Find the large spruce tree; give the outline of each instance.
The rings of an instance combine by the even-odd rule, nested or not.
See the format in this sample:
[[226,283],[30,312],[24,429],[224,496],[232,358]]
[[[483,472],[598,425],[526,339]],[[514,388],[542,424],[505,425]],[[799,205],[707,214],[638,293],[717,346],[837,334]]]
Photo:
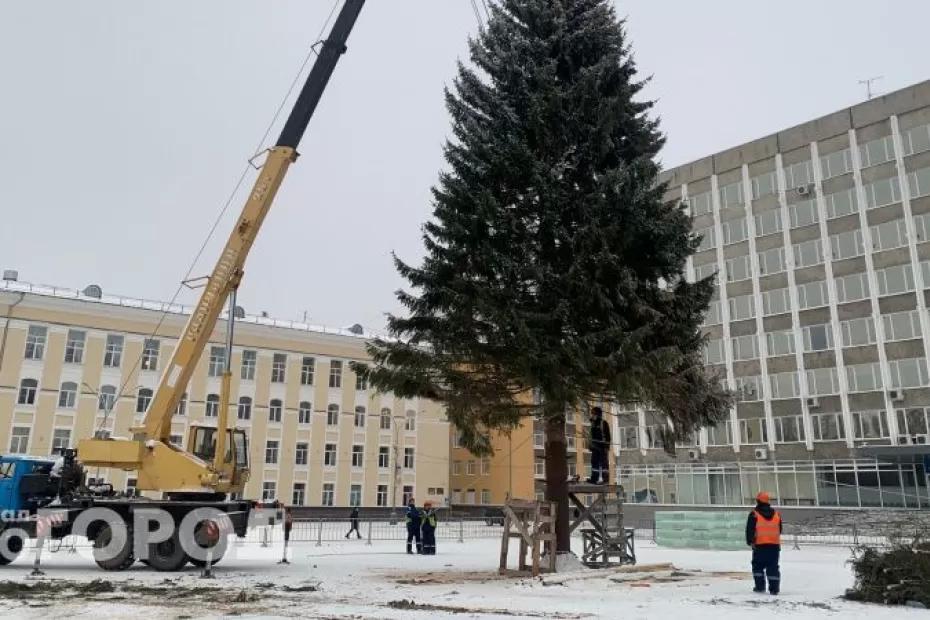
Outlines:
[[565,414],[596,401],[645,402],[670,418],[670,442],[720,418],[728,408],[728,394],[702,369],[700,324],[714,288],[710,279],[690,284],[682,278],[685,262],[698,243],[682,204],[665,201],[656,158],[664,140],[649,112],[653,104],[639,97],[644,81],[638,78],[623,26],[609,0],[501,0],[493,5],[488,26],[470,45],[471,66],[460,65],[453,89],[445,94],[454,136],[445,146],[446,167],[433,191],[435,217],[424,226],[425,259],[419,268],[394,260],[412,289],[397,293],[409,316],[389,318],[390,339],[372,343],[373,365],[357,367],[378,387],[404,397],[421,396],[441,401],[468,447],[478,455],[490,452],[490,432],[511,429],[535,416],[545,422],[547,498],[558,502],[558,551],[569,551]]

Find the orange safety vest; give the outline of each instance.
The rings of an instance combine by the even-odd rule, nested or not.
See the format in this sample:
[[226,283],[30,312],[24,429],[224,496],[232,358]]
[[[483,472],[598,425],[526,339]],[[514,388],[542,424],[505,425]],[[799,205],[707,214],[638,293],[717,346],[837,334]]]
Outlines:
[[756,515],[755,545],[780,545],[781,527],[781,515],[777,510],[771,520],[765,519],[757,510],[752,511]]

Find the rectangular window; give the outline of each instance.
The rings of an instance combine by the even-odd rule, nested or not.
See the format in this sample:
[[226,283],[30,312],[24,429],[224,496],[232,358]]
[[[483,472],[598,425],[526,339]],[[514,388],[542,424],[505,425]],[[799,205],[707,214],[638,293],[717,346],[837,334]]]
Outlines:
[[808,392],[812,395],[827,395],[839,393],[839,388],[837,372],[836,368],[829,368],[808,369],[806,373],[808,384]]
[[704,318],[704,325],[716,325],[721,323],[720,303],[719,300],[709,302],[707,311]]
[[60,387],[59,393],[58,404],[58,408],[70,409],[74,408],[76,404],[77,394],[77,384],[73,382],[63,382]]
[[121,366],[121,358],[123,350],[124,338],[120,335],[108,334],[106,340],[105,352],[103,365],[106,367],[117,368]]
[[735,386],[736,384],[735,395],[736,399],[741,402],[750,401],[757,401],[762,399],[762,377],[758,375],[750,376],[735,376]]
[[403,467],[406,469],[413,469],[415,462],[415,453],[413,447],[404,447],[404,456]]
[[209,377],[220,377],[223,375],[225,368],[226,348],[223,346],[212,346],[210,350],[208,373]]
[[377,507],[387,507],[388,489],[387,485],[377,485],[376,502]]
[[734,321],[754,318],[755,314],[754,300],[752,295],[745,295],[743,296],[736,296],[729,299],[730,320]]
[[160,347],[160,341],[153,339],[144,339],[143,350],[141,361],[141,369],[144,371],[156,371],[158,367],[158,362]]
[[300,465],[304,466],[308,464],[309,447],[308,443],[304,442],[297,442],[295,449],[295,465]]
[[324,466],[331,467],[336,467],[336,444],[327,443],[325,444],[324,459]]
[[778,247],[758,253],[759,269],[760,275],[769,275],[785,271],[785,252],[783,247]]
[[881,371],[879,363],[865,363],[863,364],[851,364],[846,366],[847,377],[848,385],[850,392],[859,392],[880,390],[882,387]]
[[738,219],[730,220],[723,222],[721,226],[724,245],[734,244],[748,239],[748,230],[746,218],[740,218]]
[[715,426],[706,427],[707,435],[707,446],[728,446],[732,445],[731,429],[731,425],[729,421],[724,421]]
[[930,125],[921,125],[901,132],[904,156],[908,156],[925,151],[930,150]]
[[706,343],[703,355],[704,364],[720,364],[724,362],[723,341],[720,339],[709,339]]
[[836,287],[838,303],[846,303],[865,299],[869,297],[869,283],[866,273],[855,273],[846,276],[838,277],[834,279]]
[[301,385],[313,385],[315,366],[315,358],[307,356],[302,358],[301,369]]
[[876,139],[863,144],[859,145],[859,150],[861,165],[863,169],[890,161],[894,160],[894,148],[892,135]]
[[283,405],[281,400],[277,399],[272,399],[269,404],[269,417],[268,415],[269,422],[276,423],[280,423],[282,418]]
[[70,329],[67,336],[64,361],[67,363],[81,364],[83,361],[83,357],[86,340],[86,332],[79,330]]
[[322,495],[321,506],[334,506],[334,483],[324,483],[322,489]]
[[916,239],[916,243],[922,243],[930,240],[930,213],[920,214],[913,217],[915,227]]
[[332,360],[330,363],[329,388],[341,388],[342,370],[342,362],[337,360]]
[[28,329],[24,358],[34,360],[42,360],[44,356],[44,352],[47,341],[47,328],[43,326],[30,325]]
[[887,250],[901,247],[907,244],[907,236],[906,221],[903,219],[894,220],[870,227],[873,251]]
[[356,391],[366,391],[368,388],[368,381],[366,376],[362,374],[356,374]]
[[357,484],[353,484],[350,488],[350,498],[349,496],[350,505],[354,507],[361,505],[362,495],[362,489],[361,485]]
[[911,199],[930,195],[930,168],[924,168],[907,174],[907,181]]
[[147,412],[153,397],[153,391],[148,388],[140,388],[138,391],[137,400],[136,413],[143,413]]
[[789,206],[789,218],[791,228],[797,228],[810,225],[815,224],[819,221],[819,217],[815,200],[811,199],[802,201]]
[[822,156],[820,157],[822,177],[824,180],[843,175],[851,172],[853,168],[851,154],[851,150],[848,148]]
[[928,374],[926,358],[912,358],[910,359],[903,359],[893,360],[889,362],[891,374],[891,382],[893,388],[909,388],[922,387],[928,385]]
[[840,325],[844,347],[862,346],[872,344],[876,342],[874,323],[871,317],[863,317],[840,322]]
[[733,360],[738,361],[758,358],[758,341],[755,334],[751,334],[732,338],[731,343],[733,354]]
[[416,428],[416,412],[413,410],[407,410],[405,417],[405,432],[415,432]]
[[265,463],[268,464],[277,464],[278,458],[279,442],[276,440],[266,440]]
[[794,332],[788,330],[770,332],[766,333],[767,351],[767,355],[772,356],[789,355],[795,352]]
[[845,438],[845,431],[841,414],[835,413],[817,414],[811,416],[811,422],[813,430],[813,441],[837,441]]
[[786,288],[780,288],[762,292],[763,306],[763,311],[765,316],[789,312],[790,308],[790,303],[789,290]]
[[740,281],[751,278],[751,272],[750,257],[745,255],[727,260],[725,269],[728,282]]
[[887,427],[884,414],[880,411],[864,411],[860,412],[852,412],[853,435],[857,439],[876,439],[888,437],[889,433]]
[[919,313],[916,309],[912,311],[908,311],[882,315],[885,341],[896,341],[920,338],[922,334],[919,318]]
[[270,502],[275,501],[276,497],[276,482],[272,481],[264,481],[262,487],[262,502]]
[[806,326],[802,328],[802,334],[805,352],[809,352],[827,350],[833,348],[833,334],[830,324],[819,324]]
[[757,445],[767,443],[768,439],[767,427],[765,418],[751,418],[747,419],[739,419],[740,435],[742,444],[751,445]]
[[798,299],[799,309],[803,310],[811,308],[826,306],[828,302],[827,299],[827,286],[825,281],[815,281],[808,283],[797,285]]
[[306,483],[294,483],[293,487],[292,498],[292,506],[303,506],[305,502],[306,492]]
[[912,268],[910,264],[905,264],[885,268],[885,269],[876,270],[876,275],[878,282],[879,294],[883,296],[903,293],[913,291],[915,287]]
[[30,428],[14,426],[11,433],[10,453],[17,454],[26,454],[28,451]]
[[793,245],[793,252],[795,268],[802,268],[817,265],[823,263],[823,254],[821,240],[815,239]]
[[362,468],[364,463],[364,446],[360,445],[353,445],[352,450],[351,463],[353,468]]
[[742,206],[743,200],[742,182],[738,181],[719,188],[720,209],[722,209]]
[[379,447],[378,460],[378,467],[381,469],[385,469],[389,468],[389,462],[390,458],[389,447],[382,446]]
[[705,228],[695,231],[696,234],[701,240],[696,251],[703,251],[711,249],[716,246],[714,228],[712,227]]
[[219,396],[215,394],[209,394],[206,399],[205,406],[205,417],[218,417],[219,403]]
[[36,398],[38,390],[38,383],[35,379],[27,378],[21,380],[17,403],[21,405],[35,405]]
[[842,260],[857,257],[864,254],[863,240],[861,230],[856,230],[835,234],[830,236],[831,255],[833,260]]
[[774,418],[775,436],[776,443],[796,443],[805,441],[805,431],[802,416],[781,416]]
[[257,360],[257,352],[254,350],[243,350],[240,371],[240,379],[247,381],[253,381],[255,377],[255,372]]
[[809,159],[786,167],[784,169],[786,184],[786,188],[792,189],[810,184],[814,181],[812,162]]
[[482,489],[481,494],[481,503],[486,505],[491,504],[491,491],[488,489]]
[[51,452],[50,454],[55,455],[60,454],[60,451],[70,447],[71,431],[68,429],[54,429],[53,434]]
[[797,371],[770,374],[769,379],[772,397],[774,399],[796,398],[799,394],[799,381]]
[[472,476],[476,475],[476,465],[474,460],[470,460],[466,462],[465,472],[467,476]]
[[380,430],[391,430],[391,412],[389,408],[385,408],[381,410],[380,419]]
[[691,215],[695,217],[712,212],[712,202],[710,192],[704,192],[689,197],[687,201],[691,211]]
[[900,202],[901,198],[901,191],[900,184],[897,177],[892,177],[874,182],[863,187],[867,209],[877,208],[883,206],[895,203]]
[[272,361],[271,382],[274,383],[284,383],[286,379],[286,373],[287,355],[282,353],[274,353]]
[[782,222],[781,213],[778,209],[768,211],[755,215],[755,234],[759,237],[782,232]]
[[717,268],[715,263],[705,263],[707,264],[698,265],[694,267],[695,281],[700,281],[708,277],[713,276],[717,272]]
[[545,460],[537,458],[534,463],[534,471],[535,477],[540,478],[545,478]]
[[777,193],[777,178],[776,173],[772,171],[751,178],[752,199],[755,200],[765,196]]
[[848,189],[825,195],[826,215],[828,219],[834,219],[858,212],[858,200],[855,188]]
[[639,449],[639,432],[638,427],[620,427],[620,447],[623,449]]
[[354,413],[354,428],[365,428],[366,409],[364,406],[356,406]]
[[330,404],[327,409],[327,426],[337,426],[339,421],[339,404]]
[[311,424],[312,418],[312,404],[306,401],[302,401],[299,405],[298,410],[298,424],[303,425],[307,425]]

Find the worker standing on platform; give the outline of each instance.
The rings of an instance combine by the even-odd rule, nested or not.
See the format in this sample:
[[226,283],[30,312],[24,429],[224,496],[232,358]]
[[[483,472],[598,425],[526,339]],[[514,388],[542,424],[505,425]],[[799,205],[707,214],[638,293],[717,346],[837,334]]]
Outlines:
[[782,522],[781,514],[771,506],[769,493],[762,491],[756,496],[757,504],[753,511],[749,514],[746,527],[746,541],[752,548],[752,572],[754,580],[754,593],[764,593],[766,589],[766,577],[768,581],[768,590],[770,594],[777,595],[780,590],[780,574],[779,563]]
[[591,424],[589,448],[591,452],[591,476],[587,481],[592,484],[609,484],[609,449],[611,442],[611,436],[609,424],[603,417],[603,412],[600,406],[594,406],[591,412]]
[[414,497],[410,497],[408,501],[405,517],[407,532],[407,539],[406,550],[408,554],[413,554],[412,541],[416,540],[416,553],[422,554],[422,540],[421,538],[422,512],[417,508]]
[[435,510],[432,506],[432,502],[428,500],[424,502],[424,507],[422,519],[422,533],[423,555],[435,555],[436,551],[436,543],[435,532],[437,525],[437,519]]

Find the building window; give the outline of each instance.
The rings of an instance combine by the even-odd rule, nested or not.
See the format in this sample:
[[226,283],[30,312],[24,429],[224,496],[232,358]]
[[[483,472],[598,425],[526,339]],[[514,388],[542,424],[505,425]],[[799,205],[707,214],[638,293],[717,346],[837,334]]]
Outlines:
[[732,338],[731,341],[734,361],[738,361],[758,358],[758,341],[755,334],[751,334]]
[[887,179],[883,179],[864,186],[863,187],[867,209],[872,209],[900,202],[901,198],[901,191],[900,184],[897,177],[892,177]]
[[415,410],[407,410],[406,412],[405,427],[405,431],[412,432],[416,430],[416,414]]
[[462,463],[459,461],[453,461],[452,466],[452,475],[457,476],[461,475],[462,471]]
[[815,200],[805,200],[789,206],[789,217],[790,225],[792,229],[815,224],[819,222],[819,216]]
[[38,381],[30,378],[21,379],[17,403],[20,405],[35,405],[38,387]]
[[639,448],[639,430],[637,426],[632,427],[622,427],[619,429],[620,433],[619,438],[621,449],[629,449],[634,450]]
[[306,488],[306,483],[294,483],[293,487],[292,498],[292,506],[303,506],[305,502]]
[[364,447],[361,445],[352,445],[352,455],[351,459],[352,467],[357,468],[362,468],[364,461]]
[[276,498],[276,482],[272,481],[264,481],[262,488],[262,502],[273,502]]
[[876,270],[876,275],[878,282],[879,294],[883,296],[903,293],[913,291],[915,287],[912,268],[910,264],[903,264]]
[[109,334],[106,339],[105,352],[103,365],[106,367],[117,368],[121,366],[121,358],[123,350],[124,338],[120,335]]
[[723,222],[721,226],[723,235],[723,240],[724,246],[741,242],[748,238],[748,234],[747,219],[741,218]]
[[851,413],[853,429],[853,434],[856,439],[876,439],[885,438],[889,436],[888,430],[884,414],[880,411],[863,411]]
[[541,430],[536,430],[533,435],[534,443],[534,449],[544,449],[544,432]]
[[206,399],[205,410],[205,417],[218,417],[219,403],[219,395],[215,394],[209,394]]
[[736,391],[735,389],[737,399],[741,402],[752,401],[757,401],[762,399],[762,378],[758,375],[750,375],[746,376],[736,376],[735,379]]
[[368,381],[367,377],[363,374],[356,374],[356,391],[366,391],[368,388]]
[[283,406],[281,399],[272,399],[269,404],[269,417],[268,415],[269,422],[277,423],[281,422]]
[[763,306],[763,312],[765,316],[786,313],[790,310],[790,300],[788,288],[780,288],[762,292]]
[[820,157],[822,177],[825,180],[846,174],[852,171],[853,168],[850,148],[847,148],[842,150],[822,156]]
[[691,210],[691,215],[695,217],[712,212],[712,202],[710,192],[703,192],[693,196],[689,196],[686,201]]
[[795,344],[794,333],[788,329],[783,331],[775,331],[766,333],[767,351],[768,356],[777,356],[794,354],[795,350]]
[[312,406],[310,402],[306,401],[302,401],[299,405],[298,412],[298,423],[302,425],[307,425],[311,424],[312,416]]
[[739,419],[739,423],[741,443],[747,445],[757,445],[767,443],[768,438],[766,422],[765,418],[751,418],[747,419]]
[[798,299],[798,304],[800,310],[825,306],[828,304],[827,297],[827,286],[825,281],[820,280],[797,285]]
[[750,179],[752,191],[752,199],[756,200],[764,196],[776,194],[778,187],[776,174],[774,171],[761,174]]
[[802,334],[804,345],[804,351],[809,352],[826,350],[833,348],[833,334],[830,324],[819,324],[806,326],[802,328]]
[[342,362],[338,360],[332,360],[330,363],[329,388],[341,388],[342,372]]
[[212,346],[210,352],[208,371],[208,375],[211,377],[221,377],[225,371],[226,359],[226,348],[222,346]]
[[98,395],[98,411],[105,412],[110,412],[115,407],[116,401],[116,387],[109,385],[105,385],[100,388]]
[[284,383],[286,378],[286,368],[287,358],[286,354],[280,353],[275,353],[272,360],[271,383]]
[[863,364],[852,364],[846,365],[848,388],[850,392],[860,392],[880,390],[883,386],[880,367],[878,363],[865,363]]
[[715,426],[706,427],[707,435],[707,446],[727,446],[732,445],[731,430],[731,425],[729,421],[724,421]]
[[153,391],[148,388],[140,388],[138,391],[136,409],[136,413],[144,413],[147,411],[152,399]]
[[907,340],[920,338],[922,334],[919,318],[919,310],[908,311],[882,315],[882,319],[884,330],[885,342]]
[[719,300],[714,300],[709,303],[704,319],[704,325],[716,325],[721,323],[720,304]]
[[784,167],[784,171],[786,183],[786,188],[792,189],[807,185],[813,182],[814,178],[813,173],[813,169],[811,160],[807,160]]
[[145,339],[143,346],[143,351],[141,361],[141,369],[144,371],[156,371],[158,367],[158,362],[160,347],[160,341],[153,339]]
[[181,416],[186,415],[186,409],[188,398],[187,392],[184,392],[181,398],[178,402],[175,409],[174,415]]
[[481,500],[480,498],[481,503],[486,505],[491,504],[491,491],[488,489],[482,489],[481,494]]
[[126,485],[125,490],[127,494],[131,497],[137,495],[136,491],[137,487],[137,478],[126,478]]
[[324,466],[331,467],[336,467],[336,444],[328,443],[325,444],[324,459]]
[[885,136],[859,145],[859,151],[862,169],[878,165],[890,161],[894,159],[894,149],[892,136]]
[[390,430],[391,426],[391,410],[387,408],[382,408],[380,416],[380,430]]
[[738,181],[719,188],[719,192],[720,208],[722,209],[742,206],[743,202],[742,182]]
[[703,251],[712,249],[716,246],[715,239],[715,232],[713,227],[696,230],[695,233],[700,240],[697,251]]
[[327,426],[334,426],[338,425],[339,417],[339,404],[330,404],[327,409]]
[[414,448],[410,447],[405,447],[404,450],[404,465],[403,465],[405,469],[414,469],[415,459]]
[[797,371],[770,374],[769,377],[771,392],[771,398],[778,399],[796,398],[799,394],[799,383]]
[[742,296],[737,296],[729,298],[730,319],[734,321],[754,318],[755,314],[754,300],[751,294]]
[[26,454],[28,450],[30,427],[25,427],[13,426],[11,435],[10,452],[14,454]]
[[866,273],[855,273],[849,275],[835,278],[837,294],[837,299],[839,303],[844,303],[861,300],[867,298],[870,292],[868,279]]
[[827,218],[832,219],[838,218],[858,212],[858,200],[855,188],[851,188],[830,194],[825,195],[826,210]]
[[61,384],[58,401],[58,408],[71,409],[75,407],[77,394],[77,384],[73,382],[65,382]]
[[785,252],[783,247],[779,247],[758,253],[759,269],[760,275],[769,275],[785,271],[786,266],[785,259]]
[[471,476],[476,475],[476,465],[474,460],[470,460],[466,462],[466,472],[465,470],[466,475]]
[[535,477],[540,478],[545,478],[545,460],[537,458],[534,463],[534,471]]
[[315,358],[307,356],[302,358],[301,369],[301,385],[313,385],[315,366]]
[[321,506],[334,506],[334,483],[323,483]]
[[909,388],[922,387],[928,385],[928,372],[926,358],[912,358],[910,359],[899,359],[890,361],[889,365],[891,373],[891,386],[895,388]]
[[802,416],[781,416],[774,418],[775,436],[776,443],[796,443],[805,441],[805,432]]
[[44,356],[44,352],[47,341],[47,328],[43,326],[29,325],[26,343],[25,353],[24,355],[26,359],[35,360],[42,360]]
[[377,485],[376,500],[376,505],[379,507],[383,507],[387,506],[388,492],[387,485]]
[[924,168],[907,174],[907,181],[911,198],[916,198],[930,195],[930,168]]
[[356,507],[361,505],[361,497],[362,489],[361,485],[357,484],[353,484],[350,488],[350,495],[349,500],[351,506]]
[[83,361],[83,357],[86,340],[86,332],[72,329],[68,331],[65,349],[65,354],[64,361],[67,363],[81,364]]
[[858,257],[864,254],[864,248],[861,230],[855,230],[836,234],[830,236],[831,254],[833,260],[841,260]]
[[707,264],[694,265],[695,281],[701,281],[709,277],[714,277],[717,272],[716,263],[705,263]]
[[249,397],[240,397],[238,402],[237,413],[238,420],[251,420],[252,403],[252,399]]
[[814,441],[836,441],[845,439],[845,430],[841,414],[835,413],[827,414],[815,414],[811,415],[811,421]]
[[782,232],[782,223],[781,212],[778,210],[771,210],[755,215],[755,233],[759,237]]
[[365,428],[366,408],[363,406],[356,406],[354,413],[354,424],[355,428]]
[[703,360],[705,365],[710,364],[721,364],[724,360],[723,341],[720,339],[710,339],[706,341],[703,353]]
[[727,260],[725,264],[725,271],[728,282],[742,281],[751,278],[751,270],[750,259],[748,255],[744,255]]
[[279,442],[276,440],[266,440],[265,461],[266,464],[277,464],[278,460]]
[[930,150],[930,125],[921,125],[901,132],[901,135],[904,155],[908,156],[925,151]]
[[816,239],[793,245],[794,264],[795,268],[803,268],[820,264],[824,261],[821,241]]
[[[481,462],[481,475],[486,476],[490,475],[491,463],[490,458],[484,458]],[[574,439],[574,435],[570,435],[570,439]]]
[[809,394],[814,395],[824,395],[839,394],[839,388],[837,370],[833,367],[826,368],[808,369],[806,373]]
[[68,429],[54,429],[50,454],[55,455],[61,453],[61,450],[69,448],[70,446],[71,431]]
[[906,245],[908,238],[905,219],[892,220],[870,227],[873,251],[880,251],[898,248]]
[[255,377],[256,366],[257,362],[257,352],[254,350],[243,350],[240,369],[240,378],[245,381],[253,381]]
[[308,465],[308,460],[309,448],[308,443],[304,442],[297,442],[295,450],[295,465]]
[[389,468],[389,447],[382,446],[379,447],[378,460],[378,467],[381,469],[385,469]]

